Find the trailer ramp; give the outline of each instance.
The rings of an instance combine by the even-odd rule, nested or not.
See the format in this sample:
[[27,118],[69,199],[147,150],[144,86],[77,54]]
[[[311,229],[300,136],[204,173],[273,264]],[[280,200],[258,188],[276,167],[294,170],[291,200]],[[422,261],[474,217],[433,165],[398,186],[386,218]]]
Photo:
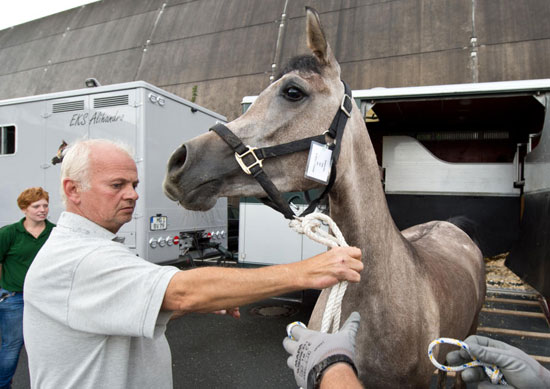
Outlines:
[[480,324],[476,333],[503,341],[521,349],[545,366],[550,370],[550,327],[548,322],[546,301],[534,290],[519,291],[495,288],[489,288],[484,307],[481,314]]

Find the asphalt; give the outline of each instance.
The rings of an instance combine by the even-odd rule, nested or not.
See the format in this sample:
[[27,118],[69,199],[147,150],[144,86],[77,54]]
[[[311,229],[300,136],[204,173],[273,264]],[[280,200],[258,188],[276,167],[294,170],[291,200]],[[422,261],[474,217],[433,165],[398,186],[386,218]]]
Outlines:
[[[275,299],[267,299],[254,304],[241,307],[241,319],[234,319],[230,317],[210,314],[191,314],[170,322],[166,333],[172,353],[174,388],[260,388],[264,389],[277,388],[296,388],[292,372],[286,365],[287,355],[282,346],[286,325],[294,321],[302,321],[306,323],[311,313],[316,296],[314,290],[290,296],[286,296],[303,302]],[[30,387],[28,371],[27,355],[23,349],[12,387],[14,389],[25,389]]]

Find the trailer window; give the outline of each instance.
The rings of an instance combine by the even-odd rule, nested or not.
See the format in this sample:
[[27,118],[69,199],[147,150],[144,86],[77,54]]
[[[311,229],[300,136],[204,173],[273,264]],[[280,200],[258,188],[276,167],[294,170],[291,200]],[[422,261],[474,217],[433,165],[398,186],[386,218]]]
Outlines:
[[13,154],[15,153],[15,126],[0,126],[0,155]]

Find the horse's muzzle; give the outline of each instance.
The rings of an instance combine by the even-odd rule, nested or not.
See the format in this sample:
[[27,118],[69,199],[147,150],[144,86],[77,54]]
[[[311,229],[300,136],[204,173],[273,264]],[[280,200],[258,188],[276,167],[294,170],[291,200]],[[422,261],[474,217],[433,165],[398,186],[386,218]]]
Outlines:
[[176,174],[181,171],[186,159],[187,155],[187,150],[185,145],[182,145],[173,153],[168,162],[167,170],[167,174],[170,175],[173,173]]
[[165,193],[167,197],[174,201],[178,201],[180,196],[179,193],[179,183],[183,168],[186,160],[187,154],[187,150],[185,146],[186,145],[182,145],[172,154],[168,162],[166,175],[163,184],[164,193]]

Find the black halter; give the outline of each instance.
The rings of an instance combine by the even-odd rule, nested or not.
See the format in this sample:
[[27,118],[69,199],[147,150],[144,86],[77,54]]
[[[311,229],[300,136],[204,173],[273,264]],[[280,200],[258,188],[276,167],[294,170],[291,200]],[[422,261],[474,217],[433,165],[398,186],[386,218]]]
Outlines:
[[251,175],[257,180],[267,194],[268,198],[261,198],[262,202],[283,214],[285,218],[292,220],[296,216],[273,183],[265,173],[262,167],[264,159],[288,154],[309,149],[312,141],[326,144],[325,135],[329,136],[335,141],[328,146],[332,150],[331,163],[331,171],[329,181],[321,195],[310,203],[300,216],[304,216],[314,211],[321,200],[328,194],[334,183],[336,175],[336,163],[338,159],[344,129],[348,120],[351,116],[353,106],[350,87],[343,81],[345,91],[339,108],[328,130],[322,134],[274,146],[259,148],[244,145],[236,135],[224,125],[219,123],[209,129],[215,132],[234,150],[236,160],[246,174]]

